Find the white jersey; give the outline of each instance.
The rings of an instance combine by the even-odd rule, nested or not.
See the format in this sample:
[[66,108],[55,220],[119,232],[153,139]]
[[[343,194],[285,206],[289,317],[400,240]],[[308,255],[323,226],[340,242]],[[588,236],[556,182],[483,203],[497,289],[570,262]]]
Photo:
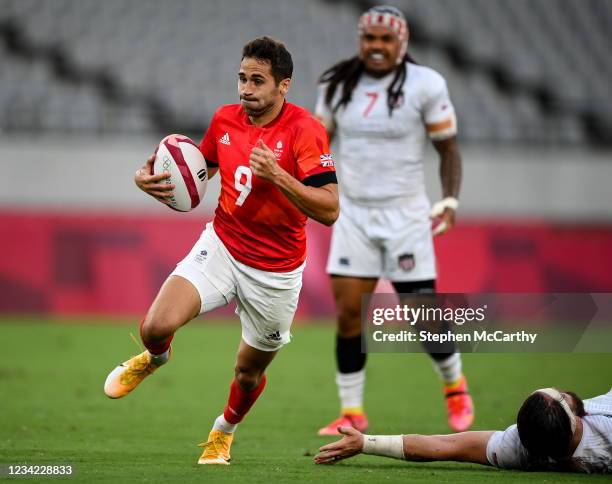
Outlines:
[[[339,148],[336,153],[339,182],[343,195],[358,204],[370,207],[409,206],[415,201],[420,207],[427,198],[425,192],[423,157],[428,137],[435,140],[448,138],[456,134],[456,118],[444,78],[433,69],[407,62],[407,76],[403,86],[403,96],[390,117],[387,101],[387,89],[393,80],[395,72],[377,80],[363,73],[347,106],[340,107],[334,114],[325,101],[326,84],[320,85],[315,113],[328,126],[336,125],[336,135],[339,139]],[[341,94],[341,84],[336,90],[332,105],[336,105]]]
[[[606,394],[584,401],[586,416],[582,417],[583,433],[581,440],[572,456],[573,461],[577,464],[576,469],[588,473],[612,473],[612,389]],[[487,445],[486,454],[490,464],[499,468],[531,470],[555,470],[555,461],[551,459],[544,461],[531,457],[521,443],[516,425],[512,425],[504,431],[495,432],[491,437]]]

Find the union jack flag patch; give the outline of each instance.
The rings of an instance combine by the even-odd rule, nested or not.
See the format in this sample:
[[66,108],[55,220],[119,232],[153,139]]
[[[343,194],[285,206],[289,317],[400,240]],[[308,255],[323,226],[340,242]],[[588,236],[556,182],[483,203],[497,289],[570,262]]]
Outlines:
[[321,165],[323,167],[329,167],[334,166],[333,154],[329,153],[325,153],[325,154],[320,155]]

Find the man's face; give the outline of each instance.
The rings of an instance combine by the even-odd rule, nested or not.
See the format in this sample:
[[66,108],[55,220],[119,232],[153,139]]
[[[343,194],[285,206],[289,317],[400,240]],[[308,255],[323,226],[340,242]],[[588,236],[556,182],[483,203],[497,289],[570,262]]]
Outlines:
[[284,79],[278,85],[272,74],[270,62],[253,58],[244,58],[241,62],[238,77],[238,92],[241,103],[246,113],[250,116],[259,117],[274,108],[277,104],[282,103],[289,87],[290,79]]
[[400,49],[400,42],[398,36],[390,28],[381,26],[366,27],[360,38],[360,57],[364,63],[366,71],[375,77],[383,76],[392,71],[396,66],[396,62]]

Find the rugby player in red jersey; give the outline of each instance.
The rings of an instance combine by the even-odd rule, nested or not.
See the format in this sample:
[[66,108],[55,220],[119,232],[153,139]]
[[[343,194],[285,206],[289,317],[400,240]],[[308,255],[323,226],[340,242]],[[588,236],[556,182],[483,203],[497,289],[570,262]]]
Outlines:
[[[238,77],[240,104],[223,106],[217,110],[199,147],[209,165],[209,177],[220,171],[221,191],[214,219],[209,223],[190,252],[178,265],[162,286],[140,326],[141,339],[147,350],[116,367],[107,377],[104,390],[111,399],[124,397],[170,358],[171,341],[176,330],[197,316],[235,300],[242,327],[242,337],[238,348],[235,374],[224,411],[215,421],[199,460],[200,464],[229,464],[231,443],[237,426],[261,394],[266,384],[265,370],[280,348],[290,340],[290,328],[297,305],[306,255],[305,225],[308,217],[327,225],[333,224],[339,213],[338,195],[335,172],[324,127],[306,110],[284,100],[290,87],[293,66],[291,56],[283,44],[267,37],[254,39],[244,47]],[[139,188],[163,202],[171,198],[173,185],[167,186],[162,182],[168,175],[150,175],[155,156],[151,156],[134,177]]]

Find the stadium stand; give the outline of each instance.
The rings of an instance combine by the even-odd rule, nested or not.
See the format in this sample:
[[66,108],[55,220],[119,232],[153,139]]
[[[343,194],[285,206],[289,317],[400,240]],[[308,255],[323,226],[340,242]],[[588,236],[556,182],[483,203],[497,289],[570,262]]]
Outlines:
[[[355,25],[361,9],[370,2],[281,1],[227,2],[220,0],[131,1],[113,0],[0,0],[0,59],[2,63],[0,98],[0,131],[89,131],[99,133],[201,132],[217,105],[235,101],[234,82],[238,53],[245,42],[264,33],[282,39],[294,55],[296,69],[291,101],[313,107],[316,78],[328,65],[355,52]],[[610,106],[612,69],[607,47],[612,44],[612,35],[607,27],[612,19],[612,4],[603,0],[576,1],[482,0],[406,0],[389,2],[402,8],[408,16],[413,34],[412,52],[417,61],[435,68],[446,76],[462,123],[461,137],[470,142],[582,143],[592,140],[611,143],[612,110]]]
[[[612,42],[609,26],[612,19],[612,4],[604,0],[580,1],[549,0],[534,2],[523,0],[509,2],[502,0],[467,0],[460,2],[449,0],[405,0],[392,2],[406,11],[417,34],[413,41],[427,43],[446,50],[460,71],[471,70],[481,73],[494,80],[496,91],[508,94],[513,105],[524,94],[528,102],[535,102],[541,112],[554,120],[547,120],[539,126],[521,123],[534,115],[520,112],[511,115],[515,120],[511,129],[503,131],[502,140],[518,125],[521,132],[520,139],[561,140],[574,143],[583,140],[587,135],[598,141],[610,143],[610,129],[612,125],[612,111],[609,100],[612,95],[612,69],[608,49]],[[525,102],[520,102],[515,108],[521,111],[525,109]]]
[[[317,77],[331,64],[356,53],[358,16],[372,2],[340,0],[253,0],[0,0],[0,158],[9,171],[0,180],[0,210],[3,257],[0,261],[0,314],[91,315],[140,314],[216,208],[220,187],[219,177],[212,178],[204,203],[190,214],[176,214],[135,188],[132,175],[164,135],[177,131],[199,139],[217,105],[236,101],[236,73],[241,47],[250,39],[267,33],[284,41],[295,57],[295,77],[289,100],[313,108]],[[436,240],[441,270],[439,286],[443,292],[572,292],[611,291],[611,150],[595,146],[594,140],[612,143],[609,48],[612,44],[612,1],[600,0],[382,0],[402,7],[409,19],[412,35],[410,50],[419,63],[432,66],[446,76],[460,119],[461,151],[465,166],[459,223],[450,236]],[[333,316],[333,300],[324,268],[329,244],[329,229],[309,223],[309,260],[302,293],[301,316]],[[425,153],[427,191],[433,202],[441,197],[438,156],[431,146]]]

